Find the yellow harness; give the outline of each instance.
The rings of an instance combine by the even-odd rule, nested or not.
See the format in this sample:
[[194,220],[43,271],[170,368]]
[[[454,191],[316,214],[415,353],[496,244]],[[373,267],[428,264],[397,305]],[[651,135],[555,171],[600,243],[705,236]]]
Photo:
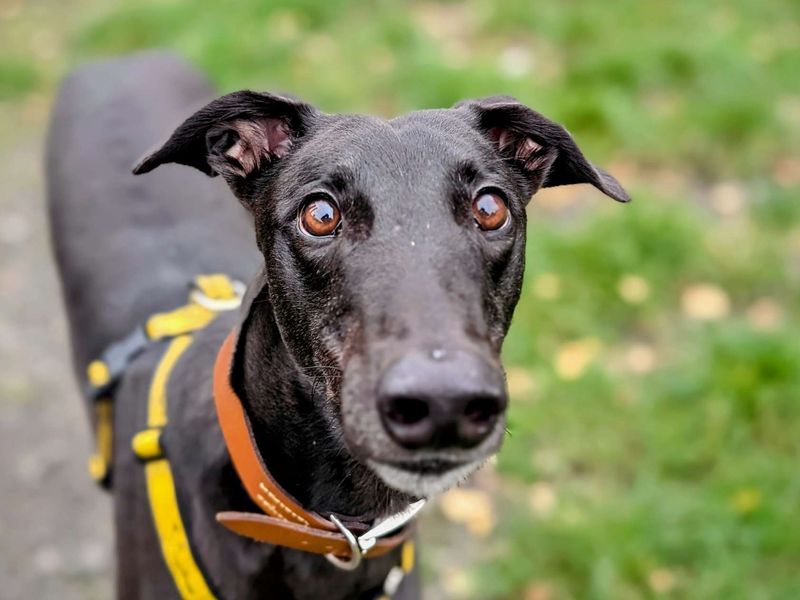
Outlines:
[[[220,274],[196,276],[189,294],[189,301],[186,305],[172,311],[153,315],[145,323],[143,327],[136,328],[131,334],[109,346],[100,358],[89,363],[86,370],[88,385],[87,393],[94,401],[95,441],[96,447],[89,460],[89,472],[93,479],[105,487],[109,486],[111,473],[110,468],[113,455],[113,423],[112,394],[118,381],[131,361],[154,342],[165,339],[189,334],[206,326],[222,311],[238,308],[244,291],[244,285]],[[164,402],[164,425],[166,422],[166,402]]]
[[[136,456],[143,461],[150,508],[163,557],[181,598],[185,600],[216,600],[215,596],[194,557],[180,512],[171,468],[160,442],[162,430],[168,424],[167,389],[170,373],[193,340],[192,333],[208,325],[221,311],[235,309],[240,305],[244,289],[242,284],[233,281],[223,274],[197,276],[187,305],[170,312],[152,315],[142,328],[110,348],[100,359],[91,362],[86,369],[90,395],[94,398],[96,448],[89,461],[89,473],[99,483],[109,486],[113,453],[113,424],[112,391],[128,363],[151,342],[172,338],[154,372],[148,395],[147,428],[134,436],[131,445]],[[413,541],[407,541],[402,548],[400,565],[390,569],[378,600],[389,600],[404,578],[414,569],[415,553]]]
[[188,600],[211,600],[215,598],[193,556],[179,509],[171,467],[162,450],[160,442],[161,430],[167,423],[167,387],[169,376],[176,363],[192,342],[192,336],[187,334],[173,338],[154,373],[149,393],[147,428],[136,434],[131,442],[134,453],[146,463],[144,467],[149,500],[155,528],[160,542],[163,557],[181,597]]
[[96,450],[89,460],[89,472],[97,482],[109,481],[113,451],[113,431],[111,393],[114,376],[119,377],[124,368],[143,348],[141,340],[148,344],[154,341],[172,338],[154,372],[148,395],[147,428],[133,436],[132,448],[137,457],[143,461],[149,502],[163,557],[181,597],[187,600],[215,600],[214,595],[193,555],[179,509],[171,467],[160,444],[161,432],[168,422],[167,399],[167,387],[172,370],[193,340],[192,333],[206,326],[222,311],[239,307],[243,287],[222,274],[196,277],[186,305],[170,312],[156,314],[149,318],[142,329],[129,338],[138,342],[121,345],[129,351],[94,361],[87,367],[87,377],[91,386],[99,391],[108,388],[95,400]]

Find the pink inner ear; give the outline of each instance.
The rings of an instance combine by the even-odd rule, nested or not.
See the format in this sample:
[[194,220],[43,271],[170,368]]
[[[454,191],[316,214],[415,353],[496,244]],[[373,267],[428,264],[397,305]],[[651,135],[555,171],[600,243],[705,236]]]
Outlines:
[[542,149],[543,147],[529,138],[525,138],[516,146],[515,154],[517,159],[527,163],[531,157]]
[[291,148],[292,140],[288,126],[282,119],[274,118],[263,118],[251,120],[238,120],[231,123],[231,127],[238,133],[239,139],[226,151],[226,155],[239,163],[241,170],[237,173],[241,176],[246,176],[259,167],[263,158],[270,160],[284,156]]
[[505,150],[509,147],[513,149],[515,158],[524,163],[525,169],[532,170],[539,167],[545,157],[536,155],[544,148],[532,139],[521,135],[504,128],[497,127],[489,130],[489,135],[497,144],[500,151]]

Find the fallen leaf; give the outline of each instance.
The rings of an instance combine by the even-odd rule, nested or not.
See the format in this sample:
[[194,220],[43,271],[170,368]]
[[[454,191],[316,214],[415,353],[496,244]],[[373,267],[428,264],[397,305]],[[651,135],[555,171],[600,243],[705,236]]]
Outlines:
[[751,487],[745,487],[738,490],[732,495],[730,500],[733,510],[738,513],[744,515],[752,513],[761,506],[762,500],[762,495],[759,489]]
[[511,367],[506,370],[507,385],[509,394],[512,398],[530,398],[535,388],[535,380],[532,374],[528,370],[517,367]]
[[642,343],[633,343],[626,351],[624,357],[624,363],[626,368],[631,372],[637,374],[645,374],[650,372],[655,368],[657,360],[655,350],[651,345]]
[[754,329],[762,331],[769,331],[777,329],[781,324],[784,318],[784,312],[781,306],[774,300],[770,298],[762,298],[757,301],[748,308],[746,312],[747,319]]
[[551,514],[557,503],[557,497],[555,487],[551,484],[547,482],[538,482],[529,487],[528,494],[528,503],[533,512],[538,516],[545,517]]
[[495,524],[494,510],[490,496],[482,490],[466,488],[455,488],[444,494],[440,500],[441,509],[447,519],[453,522],[463,524],[473,535],[484,537],[490,534],[494,528]]
[[528,585],[525,590],[524,595],[524,600],[551,600],[553,597],[552,587],[545,583],[536,582]]
[[727,217],[735,216],[740,214],[744,207],[746,198],[744,189],[740,184],[732,182],[723,182],[714,186],[710,192],[710,200],[713,207],[720,215]]
[[473,597],[475,590],[475,583],[471,576],[467,571],[459,569],[449,569],[444,572],[442,579],[442,584],[445,590],[451,597],[464,598]]
[[561,283],[560,279],[556,274],[550,273],[542,273],[535,278],[533,284],[533,294],[537,297],[544,300],[555,300],[560,296],[561,288]]
[[632,274],[623,276],[619,281],[617,288],[620,297],[625,301],[631,304],[642,304],[650,295],[650,286],[646,279],[638,275]]
[[592,337],[588,337],[567,343],[561,346],[557,353],[554,367],[556,372],[559,377],[565,380],[574,380],[579,378],[598,356],[602,348],[602,344],[599,339]]
[[730,311],[730,301],[726,292],[717,285],[706,283],[691,285],[684,289],[681,300],[683,314],[690,318],[700,320],[719,320],[729,315]]
[[657,593],[662,594],[669,592],[675,587],[675,576],[671,571],[665,568],[657,568],[650,572],[648,576],[648,582],[652,590]]
[[782,159],[777,162],[773,169],[773,174],[778,183],[785,187],[795,186],[800,185],[800,158],[794,158],[788,157]]

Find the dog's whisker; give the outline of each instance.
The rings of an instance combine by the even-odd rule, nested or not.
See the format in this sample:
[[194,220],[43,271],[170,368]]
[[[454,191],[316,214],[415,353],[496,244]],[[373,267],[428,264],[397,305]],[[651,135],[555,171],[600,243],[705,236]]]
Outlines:
[[331,366],[325,365],[313,365],[311,366],[303,366],[299,367],[302,371],[325,370],[334,370],[339,372],[343,372],[343,369],[341,367],[330,365]]

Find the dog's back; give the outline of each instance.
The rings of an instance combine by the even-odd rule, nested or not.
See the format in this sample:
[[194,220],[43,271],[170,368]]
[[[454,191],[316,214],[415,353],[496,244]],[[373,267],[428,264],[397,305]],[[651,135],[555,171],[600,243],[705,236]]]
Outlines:
[[72,73],[63,84],[54,109],[47,149],[48,200],[52,238],[70,324],[74,363],[78,373],[110,343],[123,336],[154,312],[171,309],[185,302],[188,283],[195,274],[222,272],[248,281],[259,262],[247,213],[233,200],[221,180],[199,177],[188,168],[171,166],[145,178],[132,176],[131,167],[145,151],[163,139],[182,119],[214,96],[206,79],[181,60],[167,53],[147,53],[89,65]]

